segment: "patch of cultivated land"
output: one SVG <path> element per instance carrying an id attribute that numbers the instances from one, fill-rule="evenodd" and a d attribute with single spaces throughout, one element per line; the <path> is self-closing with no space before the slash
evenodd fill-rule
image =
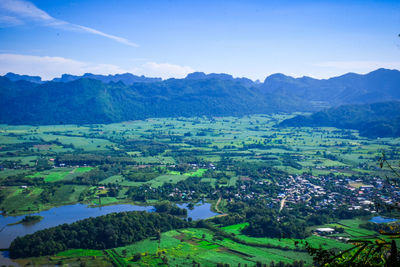
<path id="1" fill-rule="evenodd" d="M 127 246 L 114 249 L 120 256 L 127 255 L 123 258 L 128 262 L 131 262 L 136 254 L 141 253 L 141 259 L 133 263 L 139 266 L 147 266 L 157 264 L 164 257 L 168 258 L 168 263 L 173 264 L 182 264 L 186 265 L 195 262 L 199 263 L 203 266 L 214 266 L 218 263 L 226 263 L 234 266 L 248 264 L 250 267 L 258 261 L 269 264 L 271 261 L 278 262 L 280 261 L 288 263 L 292 262 L 301 258 L 310 264 L 310 257 L 304 252 L 291 251 L 286 250 L 262 248 L 243 245 L 226 238 L 222 240 L 215 240 L 213 233 L 205 229 L 191 228 L 171 231 L 162 234 L 161 241 L 149 239 Z"/>

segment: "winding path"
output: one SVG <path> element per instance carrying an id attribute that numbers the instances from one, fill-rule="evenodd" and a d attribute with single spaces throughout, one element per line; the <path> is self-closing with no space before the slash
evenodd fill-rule
<path id="1" fill-rule="evenodd" d="M 286 196 L 281 200 L 280 204 L 280 208 L 279 211 L 280 213 L 282 209 L 283 209 L 285 205 L 285 203 L 287 196 Z"/>
<path id="2" fill-rule="evenodd" d="M 220 196 L 215 206 L 215 210 L 219 213 L 222 214 L 223 212 L 219 210 L 219 207 L 218 207 L 222 199 L 222 197 Z"/>
<path id="3" fill-rule="evenodd" d="M 221 217 L 229 215 L 227 213 L 223 213 L 219 208 L 220 207 L 218 207 L 222 199 L 222 197 L 220 196 L 215 206 L 215 210 L 219 213 L 221 213 L 215 217 Z"/>

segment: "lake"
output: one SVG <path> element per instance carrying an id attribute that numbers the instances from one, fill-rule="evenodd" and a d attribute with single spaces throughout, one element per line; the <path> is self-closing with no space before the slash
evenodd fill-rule
<path id="1" fill-rule="evenodd" d="M 0 216 L 0 248 L 8 248 L 13 239 L 17 237 L 36 232 L 36 231 L 66 223 L 71 223 L 91 217 L 95 217 L 108 214 L 113 212 L 136 211 L 146 211 L 150 212 L 155 210 L 153 206 L 141 206 L 125 204 L 97 207 L 90 207 L 84 204 L 77 204 L 73 205 L 68 205 L 54 208 L 34 214 L 42 216 L 44 219 L 37 223 L 29 225 L 20 224 L 9 226 L 6 225 L 22 220 L 24 216 Z M 187 208 L 187 204 L 177 204 L 181 208 L 185 208 L 189 211 L 187 217 L 191 217 L 193 220 L 204 219 L 217 215 L 217 213 L 211 212 L 211 203 L 202 203 L 204 204 L 197 203 L 192 211 Z"/>

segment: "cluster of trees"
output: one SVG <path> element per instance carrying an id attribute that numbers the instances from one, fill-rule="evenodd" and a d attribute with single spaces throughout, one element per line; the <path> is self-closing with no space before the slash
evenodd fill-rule
<path id="1" fill-rule="evenodd" d="M 95 154 L 89 153 L 74 153 L 72 154 L 68 153 L 62 154 L 58 154 L 55 160 L 55 165 L 64 164 L 73 166 L 78 165 L 82 166 L 85 164 L 92 166 L 107 164 L 135 165 L 137 165 L 137 161 L 133 158 L 128 156 L 118 155 L 112 155 L 111 157 L 109 151 L 108 154 L 103 154 L 99 153 Z"/>
<path id="2" fill-rule="evenodd" d="M 183 208 L 179 208 L 178 206 L 172 204 L 168 201 L 165 201 L 154 205 L 156 212 L 164 213 L 168 213 L 172 215 L 181 216 L 187 216 L 187 210 Z"/>
<path id="3" fill-rule="evenodd" d="M 293 217 L 287 217 L 267 216 L 256 215 L 248 221 L 249 225 L 242 230 L 243 233 L 251 236 L 260 237 L 283 238 L 297 238 L 301 239 L 306 237 L 310 234 L 306 230 L 306 226 L 302 221 L 297 220 Z"/>
<path id="4" fill-rule="evenodd" d="M 135 182 L 144 182 L 149 181 L 164 173 L 166 173 L 166 169 L 156 168 L 158 169 L 156 169 L 149 167 L 145 168 L 141 168 L 141 169 L 136 168 L 130 169 L 122 172 L 123 176 L 129 180 Z"/>
<path id="5" fill-rule="evenodd" d="M 122 246 L 136 242 L 152 236 L 159 236 L 159 233 L 175 229 L 187 227 L 188 223 L 178 218 L 168 214 L 141 212 L 123 212 L 121 213 L 114 213 L 103 216 L 83 220 L 70 224 L 65 224 L 36 232 L 34 234 L 18 237 L 11 243 L 9 250 L 11 258 L 19 258 L 48 255 L 52 255 L 70 248 L 99 249 L 104 249 Z"/>
<path id="6" fill-rule="evenodd" d="M 90 185 L 96 185 L 101 181 L 111 176 L 118 174 L 120 171 L 120 167 L 115 165 L 116 164 L 112 165 L 104 164 L 106 165 L 99 166 L 95 168 L 94 168 L 88 172 L 83 173 L 74 178 L 72 182 L 77 184 Z"/>
<path id="7" fill-rule="evenodd" d="M 292 167 L 296 169 L 300 170 L 302 169 L 302 165 L 297 162 L 290 154 L 286 153 L 282 155 L 282 161 L 283 165 Z"/>

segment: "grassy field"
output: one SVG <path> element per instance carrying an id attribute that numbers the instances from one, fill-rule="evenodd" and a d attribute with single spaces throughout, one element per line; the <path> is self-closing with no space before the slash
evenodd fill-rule
<path id="1" fill-rule="evenodd" d="M 97 267 L 95 266 L 104 267 L 110 266 L 113 264 L 108 257 L 100 250 L 78 249 L 71 249 L 59 253 L 53 256 L 47 256 L 32 258 L 21 259 L 15 260 L 20 266 L 82 266 Z"/>
<path id="2" fill-rule="evenodd" d="M 170 231 L 162 234 L 161 241 L 147 239 L 128 246 L 118 248 L 114 250 L 128 262 L 132 262 L 134 255 L 140 253 L 141 257 L 139 261 L 134 262 L 135 265 L 142 266 L 152 266 L 161 262 L 163 257 L 167 257 L 167 262 L 172 265 L 181 264 L 185 266 L 194 262 L 200 263 L 203 266 L 214 266 L 218 263 L 226 263 L 234 266 L 247 264 L 252 267 L 257 261 L 268 263 L 272 261 L 290 263 L 300 258 L 306 260 L 310 264 L 310 257 L 304 252 L 293 251 L 289 250 L 271 249 L 247 246 L 235 242 L 229 239 L 215 240 L 212 232 L 205 229 L 192 228 Z"/>
<path id="3" fill-rule="evenodd" d="M 32 175 L 30 175 L 27 177 L 33 178 L 37 178 L 41 177 L 45 179 L 43 180 L 46 182 L 53 182 L 62 180 L 74 170 L 70 168 L 59 168 L 61 169 L 56 169 L 48 171 L 38 172 Z"/>
<path id="4" fill-rule="evenodd" d="M 193 133 L 190 139 L 206 142 L 206 146 L 198 146 L 184 142 L 171 142 L 170 138 L 160 137 L 159 141 L 169 143 L 175 146 L 179 146 L 182 151 L 201 150 L 207 155 L 201 156 L 205 161 L 217 163 L 220 159 L 220 154 L 212 152 L 215 147 L 245 154 L 245 159 L 251 161 L 259 161 L 263 156 L 272 155 L 277 157 L 281 169 L 295 174 L 311 170 L 314 175 L 326 174 L 331 172 L 348 175 L 348 171 L 344 172 L 341 168 L 345 167 L 356 173 L 365 172 L 372 173 L 377 164 L 377 158 L 382 150 L 395 150 L 400 143 L 400 139 L 370 139 L 359 137 L 357 131 L 339 131 L 334 128 L 325 127 L 321 128 L 290 128 L 284 129 L 272 128 L 273 125 L 290 116 L 280 115 L 255 115 L 241 118 L 230 117 L 216 118 L 211 122 L 204 118 L 159 118 L 140 121 L 91 126 L 66 125 L 62 126 L 12 126 L 2 125 L 0 135 L 0 145 L 8 145 L 21 143 L 39 139 L 49 142 L 56 139 L 62 145 L 41 146 L 31 145 L 35 155 L 17 156 L 3 155 L 2 158 L 10 160 L 20 160 L 28 164 L 33 164 L 37 156 L 50 156 L 57 152 L 64 152 L 79 149 L 86 151 L 95 151 L 119 150 L 124 149 L 108 139 L 116 137 L 121 138 L 139 139 L 151 135 L 153 128 L 162 135 L 167 133 L 171 136 L 181 136 L 188 131 Z M 132 156 L 139 164 L 176 164 L 176 159 L 168 155 L 143 156 L 140 151 L 126 151 L 127 155 Z M 296 160 L 303 168 L 295 169 L 284 165 L 282 159 L 283 154 L 289 154 L 295 156 L 301 154 L 304 158 Z M 245 145 L 253 145 L 259 143 L 263 146 L 250 148 L 244 152 L 239 149 Z M 187 174 L 188 175 L 202 176 L 202 169 Z M 324 151 L 337 159 L 325 158 Z M 349 139 L 345 136 L 350 133 L 357 139 Z M 360 169 L 358 164 L 367 164 L 365 168 Z M 89 135 L 94 135 L 100 138 L 88 138 Z M 20 155 L 18 148 L 15 153 Z"/>
<path id="5" fill-rule="evenodd" d="M 104 255 L 102 251 L 100 250 L 82 249 L 71 249 L 69 250 L 63 251 L 57 254 L 56 256 L 72 257 L 91 256 L 102 256 Z"/>

